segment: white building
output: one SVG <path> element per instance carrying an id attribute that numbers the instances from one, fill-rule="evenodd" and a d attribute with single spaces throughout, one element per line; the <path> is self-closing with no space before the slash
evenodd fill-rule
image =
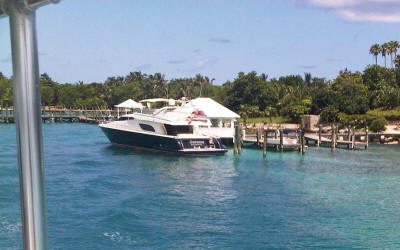
<path id="1" fill-rule="evenodd" d="M 215 101 L 209 98 L 197 98 L 190 101 L 186 104 L 182 106 L 196 109 L 197 110 L 203 111 L 210 120 L 211 124 L 208 128 L 200 127 L 197 128 L 199 132 L 201 131 L 207 135 L 212 136 L 217 136 L 221 138 L 226 142 L 231 143 L 233 139 L 234 135 L 234 123 L 240 116 L 236 113 L 232 111 Z M 229 120 L 230 126 L 224 128 L 224 123 Z"/>
<path id="2" fill-rule="evenodd" d="M 115 106 L 117 108 L 118 116 L 119 119 L 119 113 L 120 111 L 124 111 L 126 113 L 131 110 L 135 109 L 139 109 L 141 110 L 143 109 L 143 105 L 131 99 L 129 99 Z"/>

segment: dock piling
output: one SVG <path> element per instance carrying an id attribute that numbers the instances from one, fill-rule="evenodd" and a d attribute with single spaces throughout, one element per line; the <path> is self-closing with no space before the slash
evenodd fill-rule
<path id="1" fill-rule="evenodd" d="M 335 138 L 336 137 L 335 132 L 336 132 L 335 125 L 332 124 L 331 129 L 332 130 L 331 133 L 331 151 L 334 151 L 336 147 Z"/>
<path id="2" fill-rule="evenodd" d="M 6 111 L 5 115 L 6 113 L 6 121 L 5 119 L 6 123 L 9 123 L 9 113 L 8 115 L 9 111 L 8 113 L 8 108 L 7 106 L 5 113 Z"/>
<path id="3" fill-rule="evenodd" d="M 347 129 L 348 135 L 347 138 L 348 136 L 347 140 L 350 141 L 351 141 L 351 126 L 348 126 Z M 347 146 L 349 150 L 351 145 L 349 144 L 347 144 L 347 145 Z"/>
<path id="4" fill-rule="evenodd" d="M 267 153 L 267 142 L 268 134 L 267 130 L 264 129 L 263 132 L 264 137 L 263 140 L 263 157 L 265 160 Z"/>
<path id="5" fill-rule="evenodd" d="M 242 148 L 242 139 L 244 135 L 242 128 L 242 127 L 239 122 L 238 127 L 238 153 L 241 154 Z"/>
<path id="6" fill-rule="evenodd" d="M 238 154 L 238 142 L 239 144 L 238 139 L 238 122 L 236 121 L 234 121 L 234 153 L 235 155 Z"/>
<path id="7" fill-rule="evenodd" d="M 301 145 L 301 154 L 304 155 L 305 153 L 305 142 L 304 129 L 301 129 L 300 135 Z"/>
<path id="8" fill-rule="evenodd" d="M 257 127 L 256 134 L 256 146 L 257 148 L 260 147 L 260 129 L 261 128 Z"/>
<path id="9" fill-rule="evenodd" d="M 323 125 L 319 124 L 318 139 L 317 145 L 319 148 L 321 144 L 322 130 L 322 126 Z"/>
<path id="10" fill-rule="evenodd" d="M 338 123 L 335 127 L 335 147 L 337 147 L 338 141 L 339 139 L 340 141 L 339 134 L 339 126 Z"/>
<path id="11" fill-rule="evenodd" d="M 366 138 L 366 142 L 365 140 L 366 143 L 365 148 L 367 150 L 369 146 L 369 129 L 367 125 L 366 127 L 366 136 L 365 134 Z"/>
<path id="12" fill-rule="evenodd" d="M 283 139 L 283 131 L 281 128 L 279 131 L 280 142 L 279 145 L 280 152 L 283 152 L 284 148 Z"/>

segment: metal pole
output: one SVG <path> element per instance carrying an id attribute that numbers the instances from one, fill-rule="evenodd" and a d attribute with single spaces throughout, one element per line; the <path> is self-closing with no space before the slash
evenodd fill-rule
<path id="1" fill-rule="evenodd" d="M 37 42 L 35 26 L 35 11 L 24 8 L 24 5 L 16 1 L 8 1 L 8 12 L 10 19 L 10 24 L 12 55 L 13 69 L 14 95 L 15 118 L 17 131 L 18 154 L 18 158 L 20 178 L 20 189 L 23 233 L 24 249 L 47 249 L 47 231 L 43 158 L 42 126 L 41 121 L 39 71 Z"/>

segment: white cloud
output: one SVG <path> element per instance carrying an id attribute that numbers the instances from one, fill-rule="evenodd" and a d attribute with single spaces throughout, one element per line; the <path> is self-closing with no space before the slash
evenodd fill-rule
<path id="1" fill-rule="evenodd" d="M 338 16 L 345 20 L 355 22 L 378 22 L 393 23 L 400 22 L 400 13 L 386 14 L 381 13 L 365 12 L 352 10 L 348 10 L 344 9 L 346 10 L 341 10 L 337 12 Z"/>
<path id="2" fill-rule="evenodd" d="M 219 58 L 215 58 L 213 59 L 204 59 L 196 61 L 191 67 L 185 70 L 179 69 L 178 71 L 196 72 L 200 72 L 205 69 L 214 66 L 219 60 Z"/>
<path id="3" fill-rule="evenodd" d="M 400 22 L 400 0 L 297 0 L 297 2 L 308 5 L 327 9 L 332 11 L 339 17 L 344 20 L 354 22 L 372 22 L 395 23 Z"/>
<path id="4" fill-rule="evenodd" d="M 201 68 L 205 66 L 210 60 L 208 59 L 203 59 L 205 60 L 200 60 L 196 62 L 195 67 L 197 68 Z"/>
<path id="5" fill-rule="evenodd" d="M 300 1 L 309 3 L 310 4 L 316 6 L 332 8 L 337 8 L 344 7 L 361 5 L 377 3 L 383 4 L 390 3 L 400 3 L 400 0 L 300 0 Z"/>

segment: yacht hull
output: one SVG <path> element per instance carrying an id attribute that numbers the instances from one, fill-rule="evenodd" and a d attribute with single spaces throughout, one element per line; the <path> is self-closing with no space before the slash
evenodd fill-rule
<path id="1" fill-rule="evenodd" d="M 100 126 L 102 130 L 107 137 L 114 145 L 133 148 L 137 150 L 154 152 L 168 154 L 188 156 L 205 156 L 222 155 L 226 153 L 227 151 L 220 140 L 215 139 L 217 144 L 215 148 L 207 147 L 208 140 L 195 138 L 187 139 L 181 139 L 173 137 L 160 136 L 155 134 L 143 133 L 104 127 Z M 192 142 L 203 145 L 203 147 L 199 146 L 191 146 Z"/>

